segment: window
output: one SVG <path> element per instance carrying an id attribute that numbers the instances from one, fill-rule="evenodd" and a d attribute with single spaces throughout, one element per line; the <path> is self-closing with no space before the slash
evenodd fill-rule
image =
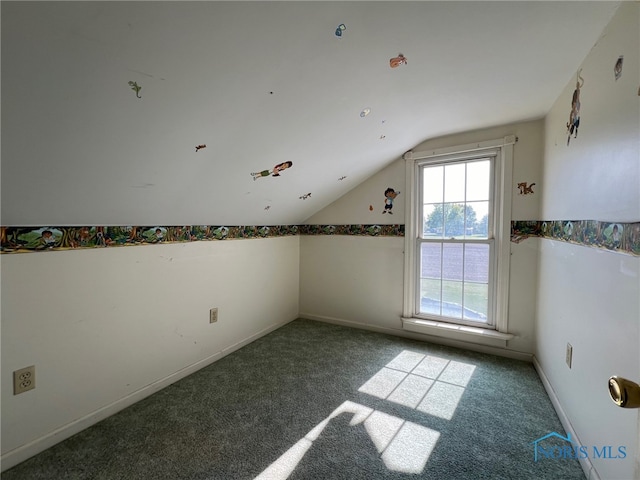
<path id="1" fill-rule="evenodd" d="M 416 315 L 459 323 L 478 324 L 488 327 L 494 324 L 491 293 L 493 289 L 494 271 L 494 240 L 493 229 L 494 205 L 492 191 L 492 174 L 496 157 L 492 156 L 462 161 L 443 161 L 418 163 L 420 190 L 422 200 L 419 206 L 422 229 L 417 238 L 418 264 L 418 277 L 416 297 Z"/>
<path id="2" fill-rule="evenodd" d="M 443 336 L 480 335 L 490 338 L 487 343 L 495 345 L 492 341 L 505 341 L 513 336 L 507 333 L 510 216 L 512 155 L 515 136 L 498 140 L 427 152 L 409 152 L 405 157 L 407 164 L 407 184 L 411 186 L 407 209 L 405 261 L 405 296 L 403 323 L 404 329 Z"/>

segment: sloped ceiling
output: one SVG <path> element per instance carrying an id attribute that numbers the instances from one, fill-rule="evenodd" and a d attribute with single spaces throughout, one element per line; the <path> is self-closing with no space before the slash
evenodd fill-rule
<path id="1" fill-rule="evenodd" d="M 610 2 L 474 2 L 2 2 L 2 225 L 80 225 L 293 224 L 301 222 L 424 140 L 443 135 L 544 116 L 596 41 L 619 4 Z M 289 160 L 294 164 L 279 176 L 254 179 L 249 175 Z M 404 53 L 408 63 L 392 69 L 390 59 Z M 341 23 L 346 27 L 340 38 L 334 33 Z M 138 83 L 140 99 L 127 82 Z"/>

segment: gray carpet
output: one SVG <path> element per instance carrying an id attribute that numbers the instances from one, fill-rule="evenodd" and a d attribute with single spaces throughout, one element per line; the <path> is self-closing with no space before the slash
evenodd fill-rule
<path id="1" fill-rule="evenodd" d="M 308 320 L 296 320 L 234 353 L 3 473 L 2 480 L 27 479 L 252 479 L 263 473 L 262 478 L 320 479 L 585 479 L 577 460 L 543 458 L 535 462 L 532 442 L 551 432 L 565 434 L 532 364 Z M 409 386 L 429 385 L 428 393 L 421 400 Z M 414 379 L 394 386 L 389 378 Z M 296 446 L 303 446 L 304 455 L 295 455 Z M 460 399 L 456 406 L 447 395 Z"/>

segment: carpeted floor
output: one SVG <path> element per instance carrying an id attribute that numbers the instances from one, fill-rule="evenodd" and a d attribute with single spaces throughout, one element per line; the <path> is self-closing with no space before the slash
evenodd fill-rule
<path id="1" fill-rule="evenodd" d="M 296 320 L 234 353 L 3 473 L 2 480 L 62 479 L 155 479 L 364 479 L 585 479 L 577 460 L 540 458 L 534 461 L 534 441 L 552 432 L 565 434 L 532 364 L 308 320 Z"/>

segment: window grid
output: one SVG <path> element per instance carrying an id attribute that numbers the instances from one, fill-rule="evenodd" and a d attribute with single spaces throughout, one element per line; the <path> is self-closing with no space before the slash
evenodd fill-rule
<path id="1" fill-rule="evenodd" d="M 492 310 L 493 304 L 491 297 L 492 293 L 493 270 L 492 266 L 494 254 L 492 229 L 493 225 L 493 158 L 486 157 L 455 162 L 420 165 L 421 179 L 420 183 L 422 230 L 418 236 L 418 250 L 421 259 L 418 263 L 419 272 L 417 289 L 419 293 L 416 297 L 416 311 L 419 315 L 439 317 L 451 322 L 473 325 L 493 326 Z M 486 281 L 467 279 L 467 260 L 471 253 L 466 246 L 487 244 Z M 469 199 L 469 164 L 479 165 L 483 161 L 488 167 L 485 182 L 486 194 L 480 197 L 473 195 Z M 422 248 L 423 244 L 440 244 L 439 278 L 430 278 L 424 275 L 424 252 Z M 446 245 L 461 245 L 460 271 L 458 275 L 448 279 L 445 271 Z M 441 169 L 441 187 L 440 204 L 433 198 L 426 199 L 425 185 L 426 181 L 425 174 L 429 168 L 433 173 Z M 438 287 L 437 312 L 427 307 L 423 311 L 423 290 L 428 289 L 425 285 L 425 280 L 435 280 Z M 437 205 L 441 205 L 442 224 L 441 232 L 429 230 L 432 235 L 427 235 L 426 206 L 432 207 L 434 212 Z M 477 236 L 478 221 L 483 224 L 484 218 L 478 219 L 476 214 L 474 229 L 469 228 L 470 218 L 470 208 L 477 207 L 480 202 L 486 202 L 486 228 L 482 237 Z M 447 205 L 462 205 L 462 231 L 455 232 L 453 225 L 448 225 L 452 218 L 447 219 Z M 445 295 L 445 280 L 448 286 L 458 284 L 459 292 L 453 292 L 459 299 L 459 315 L 452 315 L 454 309 L 448 306 L 445 313 L 446 298 L 451 299 L 452 293 Z M 462 184 L 462 196 L 448 196 L 448 185 L 459 192 L 460 184 L 452 183 L 454 170 L 458 165 L 463 167 Z M 472 285 L 478 285 L 477 292 L 484 296 L 484 304 L 479 312 L 468 307 L 475 306 L 471 299 L 474 294 Z"/>

